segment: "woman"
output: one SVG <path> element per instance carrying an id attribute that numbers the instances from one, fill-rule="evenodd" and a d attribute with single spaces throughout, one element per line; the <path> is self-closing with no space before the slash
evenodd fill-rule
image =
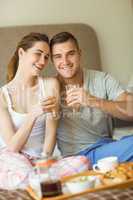
<path id="1" fill-rule="evenodd" d="M 2 154 L 6 149 L 6 154 L 10 154 L 15 156 L 15 153 L 21 153 L 25 155 L 30 159 L 37 158 L 41 156 L 41 154 L 46 155 L 51 155 L 55 147 L 56 135 L 57 120 L 53 114 L 57 113 L 58 109 L 59 90 L 59 86 L 57 80 L 53 78 L 46 78 L 44 79 L 40 77 L 40 72 L 47 66 L 50 52 L 49 47 L 49 41 L 48 37 L 44 34 L 38 33 L 32 33 L 22 38 L 18 45 L 14 54 L 8 66 L 8 83 L 1 88 L 0 93 L 0 149 Z M 10 163 L 11 165 L 12 163 L 11 158 Z"/>
<path id="2" fill-rule="evenodd" d="M 43 79 L 40 77 L 40 73 L 47 65 L 49 57 L 49 41 L 46 35 L 38 33 L 31 33 L 23 38 L 21 42 L 19 43 L 14 55 L 8 67 L 8 84 L 2 87 L 0 93 L 0 120 L 0 136 L 1 140 L 0 145 L 1 149 L 6 149 L 9 151 L 1 150 L 0 169 L 0 187 L 8 189 L 18 187 L 18 183 L 21 183 L 25 178 L 27 174 L 32 167 L 28 165 L 27 160 L 22 154 L 29 158 L 37 158 L 41 156 L 41 154 L 46 155 L 51 155 L 53 151 L 55 144 L 57 121 L 53 115 L 58 111 L 59 93 L 59 86 L 57 80 L 53 78 L 47 78 Z M 88 160 L 82 156 L 63 158 L 51 166 L 51 174 L 55 175 L 59 178 L 64 176 L 73 174 L 87 169 L 89 165 Z M 11 175 L 7 176 L 7 175 L 10 170 L 15 178 L 15 185 L 10 184 L 12 179 Z M 17 154 L 12 152 L 21 152 L 21 154 Z M 27 165 L 27 170 L 23 172 L 23 168 L 25 170 Z M 18 175 L 23 179 L 18 179 Z M 6 166 L 2 164 L 6 162 Z M 4 172 L 6 167 L 6 173 Z"/>

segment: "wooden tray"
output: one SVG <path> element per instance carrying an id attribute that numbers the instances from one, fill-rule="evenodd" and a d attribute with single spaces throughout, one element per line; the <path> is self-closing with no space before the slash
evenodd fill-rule
<path id="1" fill-rule="evenodd" d="M 133 179 L 129 179 L 129 180 L 116 184 L 106 185 L 99 186 L 96 188 L 91 189 L 87 189 L 82 192 L 78 193 L 78 192 L 75 194 L 67 193 L 69 194 L 64 194 L 54 197 L 47 197 L 41 199 L 43 200 L 62 200 L 67 199 L 73 197 L 80 196 L 84 194 L 91 193 L 89 192 L 94 192 L 104 190 L 118 188 L 123 189 L 121 188 L 125 188 L 129 186 L 133 186 Z M 94 175 L 98 175 L 99 174 L 93 171 L 87 171 L 82 173 L 81 173 L 71 176 L 67 177 L 62 179 L 62 184 L 71 179 L 75 177 L 82 176 Z M 37 196 L 32 189 L 33 188 L 28 187 L 27 190 L 33 199 L 34 198 L 36 200 L 40 200 Z"/>

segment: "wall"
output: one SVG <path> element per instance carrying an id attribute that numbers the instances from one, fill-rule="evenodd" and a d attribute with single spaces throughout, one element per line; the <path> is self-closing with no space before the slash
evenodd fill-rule
<path id="1" fill-rule="evenodd" d="M 91 25 L 95 30 L 97 34 L 100 45 L 101 56 L 102 60 L 103 69 L 111 73 L 122 82 L 127 84 L 132 78 L 133 72 L 133 58 L 132 60 L 133 52 L 133 2 L 130 0 L 0 0 L 0 26 L 28 25 L 31 24 L 49 24 L 62 23 L 77 22 L 85 23 Z"/>

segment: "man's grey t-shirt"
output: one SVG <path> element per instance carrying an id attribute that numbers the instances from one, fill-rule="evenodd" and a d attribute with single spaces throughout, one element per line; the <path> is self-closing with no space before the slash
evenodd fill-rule
<path id="1" fill-rule="evenodd" d="M 59 127 L 57 130 L 57 143 L 62 155 L 64 156 L 71 155 L 75 154 L 82 150 L 87 148 L 96 142 L 100 139 L 104 137 L 109 137 L 112 133 L 112 122 L 111 118 L 108 114 L 103 112 L 99 109 L 87 107 L 81 107 L 79 112 L 75 113 L 73 113 L 71 109 L 62 106 L 62 116 L 60 120 Z M 115 80 L 108 74 L 103 72 L 91 70 L 84 70 L 84 89 L 88 91 L 92 95 L 102 99 L 113 100 L 115 100 L 120 94 L 124 92 L 124 89 L 120 86 L 119 82 Z"/>

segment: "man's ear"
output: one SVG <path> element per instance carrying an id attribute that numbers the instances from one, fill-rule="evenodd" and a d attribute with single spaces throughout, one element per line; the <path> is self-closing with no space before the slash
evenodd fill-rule
<path id="1" fill-rule="evenodd" d="M 23 56 L 24 52 L 25 52 L 23 48 L 19 48 L 18 53 L 19 57 L 21 58 Z"/>

